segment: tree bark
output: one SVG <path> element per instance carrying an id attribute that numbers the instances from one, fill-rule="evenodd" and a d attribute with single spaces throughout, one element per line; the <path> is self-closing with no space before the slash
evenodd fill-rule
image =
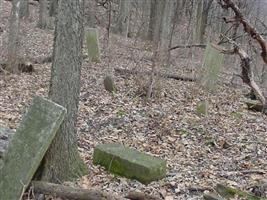
<path id="1" fill-rule="evenodd" d="M 21 1 L 20 14 L 20 18 L 25 18 L 29 17 L 29 0 L 23 0 Z"/>
<path id="2" fill-rule="evenodd" d="M 127 0 L 120 0 L 120 6 L 119 15 L 116 27 L 115 29 L 116 29 L 115 31 L 120 34 L 124 37 L 127 38 L 128 34 L 129 26 L 129 20 L 130 18 L 129 13 L 130 9 L 131 1 Z"/>
<path id="3" fill-rule="evenodd" d="M 39 16 L 38 27 L 41 29 L 46 29 L 48 25 L 48 13 L 47 6 L 48 0 L 39 0 Z"/>
<path id="4" fill-rule="evenodd" d="M 77 178 L 87 173 L 87 168 L 81 159 L 78 152 L 77 145 L 76 125 L 79 99 L 80 89 L 80 80 L 82 61 L 83 20 L 83 2 L 79 0 L 59 0 L 54 42 L 53 57 L 49 95 L 51 100 L 63 106 L 68 110 L 67 115 L 58 132 L 52 144 L 45 157 L 37 175 L 37 178 L 51 182 L 60 182 Z"/>
<path id="5" fill-rule="evenodd" d="M 13 0 L 12 3 L 12 8 L 11 12 L 9 29 L 8 48 L 7 62 L 7 66 L 6 70 L 10 72 L 14 72 L 17 73 L 18 71 L 18 52 L 19 38 L 20 22 L 19 13 L 21 4 L 21 0 Z"/>
<path id="6" fill-rule="evenodd" d="M 51 17 L 55 17 L 57 12 L 58 4 L 58 0 L 50 0 L 49 13 L 49 14 Z"/>
<path id="7" fill-rule="evenodd" d="M 61 185 L 46 182 L 38 181 L 32 181 L 31 184 L 35 192 L 50 195 L 61 197 L 74 200 L 121 200 L 125 199 L 123 198 L 97 190 L 95 190 L 89 189 L 91 190 L 77 188 Z"/>

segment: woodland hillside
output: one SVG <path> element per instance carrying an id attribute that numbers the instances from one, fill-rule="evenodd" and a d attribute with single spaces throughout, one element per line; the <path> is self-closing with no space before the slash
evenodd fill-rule
<path id="1" fill-rule="evenodd" d="M 88 173 L 75 181 L 65 181 L 60 184 L 88 189 L 95 189 L 122 197 L 133 191 L 149 195 L 146 199 L 203 199 L 203 193 L 214 192 L 214 187 L 219 183 L 267 198 L 267 121 L 265 95 L 267 87 L 266 64 L 261 54 L 262 50 L 256 39 L 244 30 L 242 23 L 229 21 L 237 15 L 230 9 L 226 10 L 222 8 L 224 4 L 223 0 L 203 0 L 200 15 L 197 11 L 200 0 L 150 0 L 113 0 L 85 0 L 84 5 L 83 37 L 81 79 L 79 96 L 79 104 L 76 123 L 79 154 L 88 167 Z M 46 97 L 50 95 L 52 67 L 61 64 L 56 58 L 54 40 L 55 32 L 59 31 L 59 26 L 54 29 L 54 23 L 59 24 L 57 16 L 49 18 L 45 27 L 41 27 L 39 7 L 42 2 L 29 0 L 29 15 L 20 19 L 17 53 L 17 64 L 31 65 L 34 69 L 24 72 L 19 70 L 14 72 L 3 63 L 0 69 L 0 124 L 15 131 L 35 95 Z M 111 174 L 99 166 L 93 165 L 93 152 L 96 145 L 114 142 L 119 143 L 167 161 L 167 173 L 165 178 L 145 185 L 140 182 Z M 244 16 L 257 30 L 265 41 L 267 33 L 267 0 L 233 0 Z M 0 62 L 8 64 L 10 39 L 10 24 L 12 1 L 0 0 Z M 224 54 L 224 61 L 218 72 L 205 74 L 203 67 L 206 46 L 209 42 L 227 49 L 235 49 L 234 55 Z M 101 59 L 98 63 L 91 60 L 86 44 L 87 34 L 91 27 L 98 30 Z M 147 38 L 153 2 L 157 5 L 161 2 L 166 2 L 164 14 L 156 12 L 155 16 L 164 18 L 158 26 L 159 36 L 153 32 L 155 39 Z M 239 49 L 245 51 L 251 61 L 249 65 L 254 75 L 248 74 L 251 79 L 247 82 L 242 68 L 242 56 L 237 53 Z M 257 111 L 250 109 L 246 102 L 252 100 L 261 105 L 262 109 Z M 23 199 L 37 199 L 30 187 L 25 193 Z M 104 82 L 109 76 L 113 85 L 111 91 Z M 199 114 L 199 106 L 204 103 L 207 109 Z M 122 12 L 124 17 L 122 29 L 118 28 Z M 62 199 L 47 194 L 44 199 Z M 205 29 L 199 25 L 206 16 Z M 202 83 L 206 81 L 211 79 L 208 86 Z M 255 89 L 253 82 L 259 87 Z M 59 0 L 59 6 L 64 4 Z M 65 93 L 61 92 L 63 100 Z M 70 26 L 66 21 L 65 26 Z M 243 199 L 236 196 L 235 199 Z"/>

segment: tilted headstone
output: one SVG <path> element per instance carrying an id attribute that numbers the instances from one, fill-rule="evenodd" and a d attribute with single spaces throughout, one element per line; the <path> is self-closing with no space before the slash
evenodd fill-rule
<path id="1" fill-rule="evenodd" d="M 98 32 L 96 28 L 89 28 L 86 34 L 86 40 L 87 44 L 88 54 L 90 61 L 95 62 L 101 62 L 100 51 L 98 35 Z"/>
<path id="2" fill-rule="evenodd" d="M 210 43 L 207 43 L 207 46 L 205 51 L 204 58 L 201 71 L 200 74 L 199 80 L 201 85 L 202 86 L 209 91 L 212 92 L 216 89 L 216 85 L 218 80 L 218 76 L 223 63 L 223 53 L 222 55 L 219 51 L 212 47 Z"/>
<path id="3" fill-rule="evenodd" d="M 35 97 L 32 103 L 23 119 L 8 145 L 8 147 L 4 154 L 3 161 L 3 166 L 0 172 L 0 200 L 18 200 L 28 185 L 39 166 L 41 161 L 45 154 L 63 120 L 66 113 L 66 109 L 59 105 L 42 97 Z"/>
<path id="4" fill-rule="evenodd" d="M 98 165 L 104 166 L 106 170 L 115 174 L 140 181 L 142 183 L 147 184 L 153 181 L 161 179 L 166 176 L 166 161 L 149 155 L 130 148 L 125 147 L 119 144 L 105 144 L 99 145 L 94 149 L 93 160 L 93 164 Z"/>

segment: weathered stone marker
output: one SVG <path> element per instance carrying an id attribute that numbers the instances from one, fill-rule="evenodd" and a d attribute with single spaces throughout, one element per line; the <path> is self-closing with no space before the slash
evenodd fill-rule
<path id="1" fill-rule="evenodd" d="M 201 101 L 197 103 L 196 111 L 198 116 L 207 116 L 208 114 L 208 101 L 206 100 L 202 101 Z"/>
<path id="2" fill-rule="evenodd" d="M 105 90 L 106 90 L 111 93 L 115 93 L 116 91 L 116 87 L 114 82 L 112 76 L 108 75 L 104 78 L 104 86 Z"/>
<path id="3" fill-rule="evenodd" d="M 66 113 L 66 109 L 61 106 L 41 97 L 35 97 L 31 105 L 19 126 L 15 134 L 12 138 L 8 145 L 8 147 L 4 154 L 3 161 L 3 166 L 0 172 L 0 200 L 18 200 L 23 192 L 27 187 L 38 167 L 44 155 L 62 122 Z"/>
<path id="4" fill-rule="evenodd" d="M 200 84 L 206 89 L 211 92 L 212 92 L 216 89 L 216 85 L 219 73 L 223 63 L 223 53 L 222 55 L 219 51 L 212 47 L 210 43 L 207 43 L 207 46 L 205 51 L 203 64 L 202 66 L 202 70 L 200 74 Z"/>
<path id="5" fill-rule="evenodd" d="M 99 41 L 98 36 L 98 32 L 96 28 L 89 28 L 87 33 L 86 34 L 86 40 L 87 44 L 88 54 L 90 61 L 95 62 L 101 62 L 100 54 Z"/>
<path id="6" fill-rule="evenodd" d="M 106 170 L 115 174 L 123 176 L 132 179 L 136 179 L 142 183 L 147 184 L 153 181 L 161 179 L 166 176 L 166 161 L 146 154 L 130 148 L 125 147 L 119 144 L 104 144 L 102 145 L 98 145 L 94 150 L 93 158 L 93 162 L 96 166 L 98 164 L 105 167 Z"/>

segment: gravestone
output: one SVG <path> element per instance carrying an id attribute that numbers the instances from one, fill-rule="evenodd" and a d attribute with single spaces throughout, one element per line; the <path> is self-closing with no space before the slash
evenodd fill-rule
<path id="1" fill-rule="evenodd" d="M 59 105 L 41 97 L 35 97 L 32 103 L 23 119 L 8 145 L 7 149 L 4 154 L 3 161 L 3 166 L 0 172 L 0 194 L 1 200 L 18 200 L 27 187 L 40 164 L 40 163 L 63 120 L 66 113 L 66 109 Z"/>
<path id="2" fill-rule="evenodd" d="M 115 93 L 116 91 L 116 87 L 114 82 L 112 76 L 108 75 L 104 78 L 104 86 L 105 90 L 106 90 L 111 93 Z"/>
<path id="3" fill-rule="evenodd" d="M 212 47 L 210 43 L 207 43 L 206 49 L 205 51 L 204 58 L 201 71 L 199 80 L 202 87 L 210 92 L 214 92 L 216 88 L 216 85 L 218 80 L 218 76 L 223 63 L 223 53 L 222 55 L 219 51 Z"/>
<path id="4" fill-rule="evenodd" d="M 88 54 L 90 61 L 95 62 L 101 62 L 100 53 L 99 41 L 98 36 L 98 32 L 96 28 L 89 28 L 86 34 L 86 38 Z"/>
<path id="5" fill-rule="evenodd" d="M 99 145 L 94 149 L 93 160 L 93 164 L 98 165 L 104 166 L 106 170 L 115 174 L 123 176 L 132 179 L 136 179 L 142 183 L 147 184 L 153 181 L 161 179 L 166 176 L 166 161 L 149 155 L 130 148 L 125 147 L 119 144 L 105 144 Z"/>
<path id="6" fill-rule="evenodd" d="M 208 114 L 208 101 L 206 100 L 202 101 L 201 101 L 197 103 L 196 111 L 198 116 L 207 116 Z"/>

